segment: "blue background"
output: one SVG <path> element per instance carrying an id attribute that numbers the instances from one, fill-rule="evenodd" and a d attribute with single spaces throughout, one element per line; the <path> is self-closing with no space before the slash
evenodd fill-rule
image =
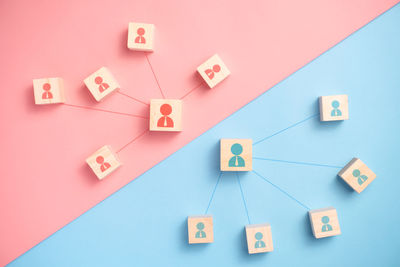
<path id="1" fill-rule="evenodd" d="M 400 266 L 400 261 L 400 185 L 398 155 L 400 144 L 400 4 L 387 12 L 195 140 L 14 261 L 8 266 L 270 266 Z M 271 253 L 248 255 L 244 229 L 248 221 L 237 178 L 234 173 L 223 173 L 209 210 L 214 219 L 215 242 L 211 244 L 188 245 L 186 219 L 188 215 L 204 214 L 219 174 L 219 138 L 251 138 L 256 142 L 318 112 L 318 95 L 349 94 L 350 121 L 321 123 L 318 117 L 313 117 L 254 146 L 253 156 L 281 160 L 343 166 L 354 157 L 360 157 L 378 176 L 363 193 L 357 194 L 336 176 L 340 168 L 288 163 L 276 161 L 253 160 L 253 169 L 290 195 L 293 199 L 251 172 L 239 174 L 251 223 L 271 223 L 275 251 Z M 306 209 L 294 199 L 313 209 L 333 206 L 337 209 L 343 235 L 318 240 L 313 237 Z"/>

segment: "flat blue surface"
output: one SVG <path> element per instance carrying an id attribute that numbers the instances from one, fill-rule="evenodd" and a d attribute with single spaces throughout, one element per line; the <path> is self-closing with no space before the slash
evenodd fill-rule
<path id="1" fill-rule="evenodd" d="M 254 101 L 249 104 L 89 211 L 13 262 L 8 266 L 252 266 L 400 266 L 400 260 L 400 167 L 398 154 L 400 150 L 400 4 L 392 9 Z M 253 168 L 284 192 L 252 173 L 239 173 L 251 223 L 271 223 L 275 251 L 266 254 L 248 255 L 244 227 L 248 221 L 239 185 L 234 173 L 223 173 L 208 212 L 214 216 L 215 243 L 210 244 L 188 245 L 186 219 L 188 215 L 204 214 L 219 174 L 219 138 L 251 138 L 256 142 L 312 115 L 318 113 L 318 95 L 348 94 L 350 103 L 350 121 L 322 123 L 315 117 L 277 134 L 254 146 L 253 156 L 279 160 L 324 164 L 332 166 L 319 166 L 253 159 Z M 318 240 L 313 238 L 307 214 L 307 208 L 321 208 L 333 205 L 337 208 L 343 235 Z M 340 169 L 334 166 L 343 166 L 354 156 L 361 158 L 378 176 L 364 192 L 357 194 L 335 176 Z"/>

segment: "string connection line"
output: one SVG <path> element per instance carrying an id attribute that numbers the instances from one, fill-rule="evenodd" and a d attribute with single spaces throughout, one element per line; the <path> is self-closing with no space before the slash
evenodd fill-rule
<path id="1" fill-rule="evenodd" d="M 118 150 L 115 152 L 118 153 L 120 152 L 124 149 L 129 145 L 141 137 L 146 133 L 148 132 L 147 128 L 146 130 L 142 132 L 142 133 L 135 137 L 133 139 L 123 146 Z"/>
<path id="2" fill-rule="evenodd" d="M 277 189 L 290 198 L 296 202 L 304 208 L 308 210 L 310 210 L 310 208 L 297 199 L 281 188 L 273 183 L 263 176 L 254 170 L 252 172 L 256 174 L 259 177 L 270 184 Z"/>
<path id="3" fill-rule="evenodd" d="M 209 201 L 208 205 L 206 209 L 205 214 L 207 214 L 211 204 L 214 197 L 214 195 L 215 193 L 221 178 L 223 172 L 220 172 L 220 173 L 218 177 L 217 181 L 211 195 L 211 197 Z"/>
<path id="4" fill-rule="evenodd" d="M 72 107 L 84 109 L 98 111 L 110 113 L 115 114 L 128 116 L 140 118 L 146 119 L 150 119 L 149 118 L 144 116 L 131 114 L 127 113 L 118 112 L 102 109 L 85 106 L 70 104 L 64 103 L 63 105 L 69 106 Z"/>
<path id="5" fill-rule="evenodd" d="M 251 223 L 248 210 L 246 201 L 244 195 L 242 187 L 238 173 L 239 172 L 236 172 L 236 176 L 238 183 L 240 189 L 241 195 L 243 202 L 247 217 L 249 225 L 250 223 L 251 225 Z"/>
<path id="6" fill-rule="evenodd" d="M 181 100 L 183 99 L 197 89 L 201 87 L 204 83 L 205 82 L 201 82 L 201 83 L 194 87 L 190 90 L 184 95 L 179 99 Z"/>
<path id="7" fill-rule="evenodd" d="M 339 166 L 323 164 L 313 163 L 305 162 L 293 161 L 281 160 L 277 159 L 263 158 L 257 157 L 253 157 L 253 159 L 260 160 L 270 161 L 275 162 L 285 163 L 294 164 L 310 166 L 326 167 L 331 168 L 338 168 L 340 169 L 344 167 Z"/>
<path id="8" fill-rule="evenodd" d="M 289 126 L 275 133 L 260 140 L 254 143 L 253 146 L 266 140 L 281 133 L 286 131 L 286 130 L 290 129 L 307 121 L 317 116 L 319 116 L 319 113 L 315 114 L 314 114 L 304 119 Z"/>
<path id="9" fill-rule="evenodd" d="M 159 83 L 159 81 L 156 75 L 152 65 L 150 61 L 146 52 L 144 52 L 145 55 L 148 63 L 150 67 L 154 77 L 159 88 L 161 94 L 164 99 L 166 98 L 163 92 Z"/>
<path id="10" fill-rule="evenodd" d="M 143 101 L 131 96 L 121 92 L 122 91 L 117 91 L 117 93 L 131 99 L 135 100 L 135 101 L 143 104 L 147 106 L 149 106 L 149 104 Z"/>

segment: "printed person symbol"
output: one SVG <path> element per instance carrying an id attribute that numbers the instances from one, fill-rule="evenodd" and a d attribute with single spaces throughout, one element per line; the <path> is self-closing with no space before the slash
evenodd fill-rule
<path id="1" fill-rule="evenodd" d="M 103 156 L 98 156 L 96 159 L 96 161 L 99 165 L 100 163 L 100 168 L 101 172 L 103 172 L 107 170 L 107 169 L 111 167 L 111 166 L 108 162 L 104 162 L 104 160 Z"/>
<path id="2" fill-rule="evenodd" d="M 50 92 L 51 86 L 49 83 L 44 83 L 42 87 L 45 92 L 43 92 L 42 97 L 42 99 L 53 99 L 53 94 Z"/>
<path id="3" fill-rule="evenodd" d="M 157 123 L 157 127 L 167 127 L 169 128 L 174 127 L 174 123 L 172 119 L 167 115 L 170 115 L 172 113 L 172 109 L 171 105 L 167 104 L 163 104 L 160 108 L 160 111 L 163 116 L 160 118 L 159 119 Z"/>
<path id="4" fill-rule="evenodd" d="M 342 113 L 340 109 L 339 108 L 340 104 L 339 101 L 335 100 L 334 101 L 333 100 L 331 104 L 333 108 L 333 110 L 331 112 L 331 116 L 333 117 L 338 116 L 342 116 Z"/>
<path id="5" fill-rule="evenodd" d="M 328 216 L 323 216 L 321 219 L 321 220 L 323 224 L 322 228 L 322 232 L 332 231 L 332 227 L 329 223 L 329 219 L 330 220 Z"/>
<path id="6" fill-rule="evenodd" d="M 242 153 L 243 149 L 242 145 L 237 143 L 236 143 L 231 146 L 231 151 L 234 156 L 230 158 L 229 163 L 229 167 L 245 167 L 245 163 L 244 159 L 240 156 L 238 156 Z"/>
<path id="7" fill-rule="evenodd" d="M 101 93 L 110 87 L 109 86 L 107 83 L 103 83 L 103 81 L 102 77 L 98 76 L 95 78 L 95 82 L 98 86 L 99 84 L 99 92 Z"/>
<path id="8" fill-rule="evenodd" d="M 212 69 L 207 69 L 205 70 L 205 74 L 207 75 L 210 80 L 212 80 L 214 77 L 215 73 L 218 73 L 221 69 L 221 67 L 217 64 L 213 66 Z"/>
<path id="9" fill-rule="evenodd" d="M 135 39 L 135 43 L 145 44 L 146 42 L 146 40 L 143 35 L 145 34 L 145 32 L 144 28 L 138 28 L 137 31 L 138 36 Z"/>
<path id="10" fill-rule="evenodd" d="M 255 239 L 257 240 L 255 243 L 255 248 L 264 248 L 266 245 L 264 241 L 262 241 L 263 235 L 261 232 L 257 232 L 255 235 Z"/>
<path id="11" fill-rule="evenodd" d="M 195 235 L 195 238 L 206 238 L 206 233 L 202 230 L 205 228 L 204 223 L 200 222 L 198 223 L 197 223 L 196 227 L 198 230 Z"/>
<path id="12" fill-rule="evenodd" d="M 352 174 L 355 178 L 358 178 L 358 184 L 361 185 L 369 178 L 365 175 L 361 175 L 361 173 L 359 169 L 355 169 Z"/>

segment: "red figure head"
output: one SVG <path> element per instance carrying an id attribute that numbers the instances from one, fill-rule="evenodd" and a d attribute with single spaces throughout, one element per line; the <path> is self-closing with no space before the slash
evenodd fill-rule
<path id="1" fill-rule="evenodd" d="M 105 159 L 101 156 L 99 156 L 96 158 L 96 162 L 99 164 L 103 164 L 104 160 Z"/>
<path id="2" fill-rule="evenodd" d="M 221 67 L 217 64 L 213 66 L 213 71 L 217 73 L 221 70 Z"/>
<path id="3" fill-rule="evenodd" d="M 168 104 L 163 104 L 160 108 L 160 110 L 161 114 L 165 116 L 170 115 L 172 111 L 172 107 Z"/>
<path id="4" fill-rule="evenodd" d="M 95 83 L 97 84 L 101 84 L 103 81 L 103 79 L 99 76 L 98 75 L 95 79 Z"/>
<path id="5" fill-rule="evenodd" d="M 43 90 L 48 91 L 51 89 L 51 85 L 49 83 L 45 83 L 44 85 L 43 83 Z"/>
<path id="6" fill-rule="evenodd" d="M 138 28 L 137 30 L 137 34 L 140 36 L 144 35 L 145 31 L 144 28 Z"/>

